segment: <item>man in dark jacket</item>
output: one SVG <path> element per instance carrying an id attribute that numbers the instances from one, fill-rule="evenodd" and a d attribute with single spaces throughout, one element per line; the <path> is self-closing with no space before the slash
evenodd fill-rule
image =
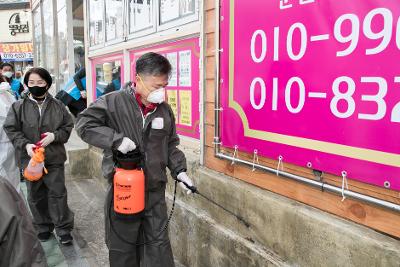
<path id="1" fill-rule="evenodd" d="M 70 233 L 73 227 L 73 214 L 70 210 L 67 203 L 67 193 L 65 185 L 64 163 L 67 158 L 64 145 L 69 139 L 73 126 L 72 119 L 65 107 L 59 100 L 55 99 L 47 92 L 53 82 L 49 73 L 44 68 L 32 68 L 25 74 L 24 81 L 30 92 L 29 97 L 13 103 L 6 118 L 3 128 L 15 148 L 20 169 L 25 169 L 33 155 L 36 146 L 41 146 L 45 148 L 45 163 L 48 173 L 36 182 L 27 181 L 28 201 L 33 217 L 33 221 L 38 231 L 38 236 L 41 241 L 45 241 L 49 239 L 54 228 L 62 244 L 69 244 L 72 240 Z"/>
<path id="2" fill-rule="evenodd" d="M 43 250 L 34 230 L 31 217 L 22 197 L 17 192 L 13 186 L 8 181 L 2 177 L 0 177 L 0 248 L 0 267 L 19 266 L 23 266 L 42 267 L 47 266 L 46 259 Z"/>
<path id="3" fill-rule="evenodd" d="M 130 151 L 137 149 L 144 155 L 145 191 L 145 210 L 143 216 L 132 220 L 122 220 L 117 217 L 111 205 L 113 195 L 112 186 L 109 189 L 105 205 L 106 240 L 109 251 L 110 265 L 119 267 L 128 266 L 138 266 L 142 262 L 143 266 L 162 267 L 174 266 L 172 251 L 167 231 L 163 231 L 167 221 L 167 211 L 165 197 L 165 190 L 167 181 L 166 166 L 170 169 L 172 176 L 192 186 L 192 182 L 186 174 L 186 160 L 183 152 L 178 149 L 179 139 L 176 133 L 175 120 L 173 113 L 169 105 L 164 102 L 165 96 L 165 90 L 171 70 L 171 65 L 165 57 L 155 53 L 147 53 L 137 60 L 136 69 L 138 83 L 134 89 L 129 82 L 123 90 L 110 93 L 101 97 L 78 116 L 77 130 L 82 139 L 92 145 L 104 149 L 103 162 L 103 174 L 111 183 L 114 173 L 114 165 L 113 152 L 118 151 L 125 154 Z M 144 255 L 139 255 L 136 244 L 140 243 L 138 236 L 143 234 L 145 244 Z M 181 182 L 181 187 L 188 190 Z"/>
<path id="4" fill-rule="evenodd" d="M 55 97 L 65 104 L 64 105 L 68 106 L 70 112 L 76 117 L 80 112 L 84 110 L 87 106 L 86 97 L 87 99 L 86 90 L 86 72 L 85 67 L 81 67 L 74 75 L 64 86 L 61 91 L 58 92 Z"/>

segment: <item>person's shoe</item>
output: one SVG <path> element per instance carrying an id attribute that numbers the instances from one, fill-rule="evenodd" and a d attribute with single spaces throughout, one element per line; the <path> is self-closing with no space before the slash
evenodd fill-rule
<path id="1" fill-rule="evenodd" d="M 72 238 L 71 234 L 67 234 L 59 236 L 59 240 L 61 244 L 66 245 L 68 245 L 72 243 L 73 237 Z"/>
<path id="2" fill-rule="evenodd" d="M 40 233 L 37 235 L 38 239 L 42 242 L 44 242 L 50 239 L 51 236 L 51 232 L 43 232 L 41 233 Z"/>

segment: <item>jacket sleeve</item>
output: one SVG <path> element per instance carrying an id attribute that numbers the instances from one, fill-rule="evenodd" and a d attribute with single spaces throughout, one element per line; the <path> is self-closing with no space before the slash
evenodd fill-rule
<path id="1" fill-rule="evenodd" d="M 81 91 L 85 91 L 85 89 L 82 83 L 81 79 L 85 77 L 86 75 L 86 73 L 85 68 L 81 68 L 73 77 L 74 81 L 76 85 L 80 92 Z"/>
<path id="2" fill-rule="evenodd" d="M 168 106 L 170 115 L 172 119 L 171 125 L 171 129 L 168 142 L 168 168 L 170 169 L 172 177 L 175 179 L 180 172 L 183 172 L 187 170 L 186 158 L 184 154 L 181 150 L 176 147 L 180 144 L 180 140 L 176 132 L 176 128 L 175 119 L 174 115 L 169 105 Z"/>
<path id="3" fill-rule="evenodd" d="M 58 143 L 67 143 L 69 138 L 71 134 L 71 132 L 74 126 L 73 123 L 71 116 L 64 105 L 60 105 L 63 111 L 63 118 L 61 126 L 54 132 L 55 138 L 55 140 L 54 141 Z"/>
<path id="4" fill-rule="evenodd" d="M 116 149 L 121 143 L 124 136 L 108 125 L 108 117 L 107 104 L 105 98 L 101 97 L 93 103 L 85 110 L 79 114 L 77 119 L 76 128 L 78 135 L 87 143 L 94 146 L 104 149 Z"/>
<path id="5" fill-rule="evenodd" d="M 2 203 L 0 206 L 0 256 L 0 266 L 47 266 L 45 254 L 39 241 L 36 236 L 36 232 L 32 224 L 32 220 L 24 202 L 22 198 L 12 186 L 4 178 L 0 177 L 0 202 Z"/>
<path id="6" fill-rule="evenodd" d="M 22 127 L 21 122 L 18 115 L 17 106 L 20 102 L 14 102 L 9 110 L 6 119 L 4 123 L 3 128 L 11 142 L 12 142 L 15 148 L 21 151 L 23 151 L 24 150 L 26 145 L 32 142 L 26 138 L 22 130 Z"/>

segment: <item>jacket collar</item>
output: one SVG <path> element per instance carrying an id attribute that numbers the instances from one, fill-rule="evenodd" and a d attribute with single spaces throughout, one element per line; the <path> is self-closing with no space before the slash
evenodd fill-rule
<path id="1" fill-rule="evenodd" d="M 53 98 L 51 94 L 47 93 L 47 94 L 41 104 L 43 104 Z M 30 99 L 28 100 L 35 102 L 33 103 L 39 104 L 39 102 L 33 98 L 31 94 L 29 94 L 27 99 Z"/>

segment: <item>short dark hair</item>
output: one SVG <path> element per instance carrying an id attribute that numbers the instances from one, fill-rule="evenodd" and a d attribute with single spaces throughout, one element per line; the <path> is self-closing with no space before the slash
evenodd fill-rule
<path id="1" fill-rule="evenodd" d="M 43 80 L 45 80 L 48 86 L 49 89 L 52 84 L 52 78 L 50 74 L 46 69 L 39 67 L 35 67 L 30 69 L 26 72 L 26 73 L 24 77 L 24 83 L 27 87 L 29 79 L 29 78 L 32 73 L 38 74 Z"/>
<path id="2" fill-rule="evenodd" d="M 137 61 L 136 64 L 136 74 L 142 75 L 146 75 L 159 76 L 165 75 L 169 76 L 171 74 L 171 70 L 172 68 L 170 63 L 167 58 L 157 53 L 152 52 L 148 52 L 140 57 Z"/>
<path id="3" fill-rule="evenodd" d="M 12 68 L 12 70 L 14 70 L 14 66 L 11 64 L 7 62 L 3 62 L 5 63 L 2 63 L 0 69 L 3 69 L 4 67 L 8 67 L 7 66 Z"/>

